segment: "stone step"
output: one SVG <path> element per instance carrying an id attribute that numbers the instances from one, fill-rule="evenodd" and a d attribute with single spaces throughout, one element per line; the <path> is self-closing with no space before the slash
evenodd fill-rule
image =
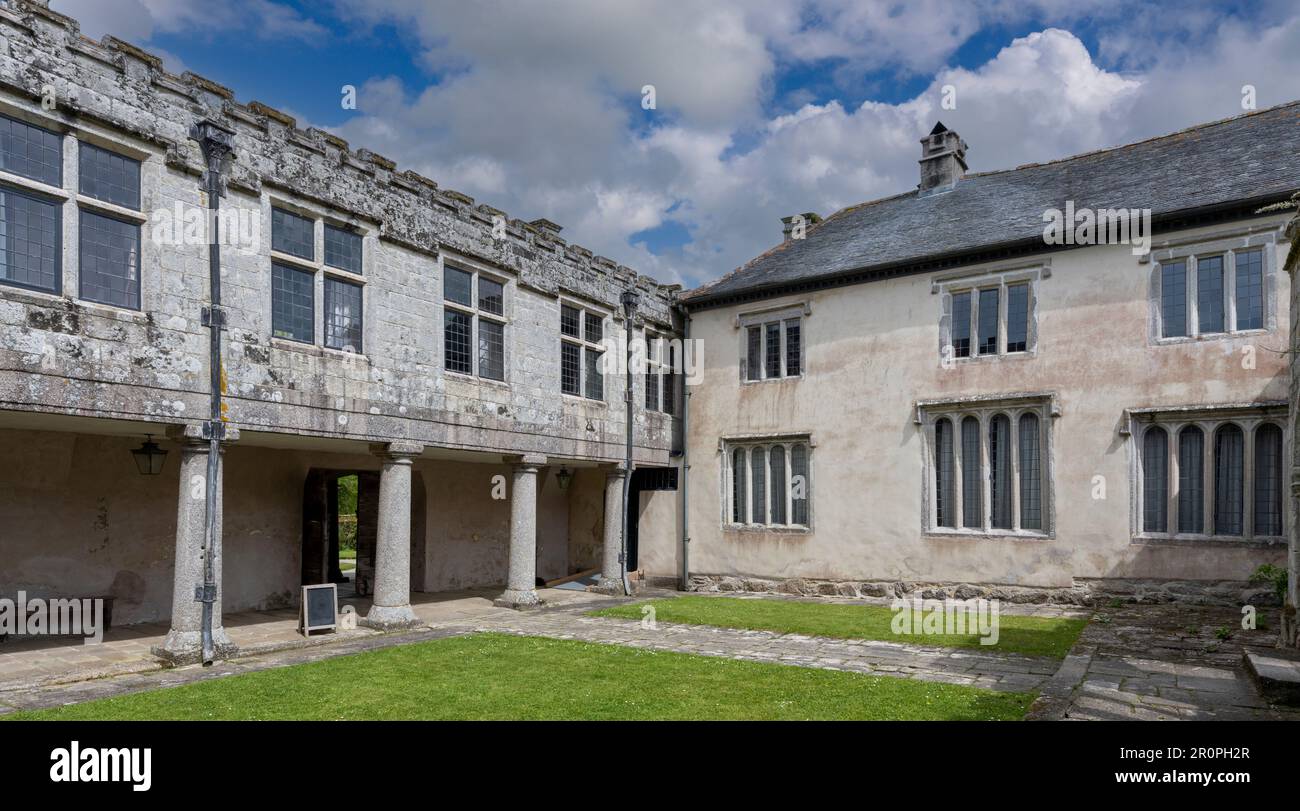
<path id="1" fill-rule="evenodd" d="M 1300 706 L 1300 651 L 1278 650 L 1266 652 L 1247 652 L 1244 656 L 1245 667 L 1263 695 L 1271 701 L 1287 705 Z"/>

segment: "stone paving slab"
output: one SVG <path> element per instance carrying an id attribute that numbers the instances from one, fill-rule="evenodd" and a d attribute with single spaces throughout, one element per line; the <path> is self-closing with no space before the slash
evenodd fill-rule
<path id="1" fill-rule="evenodd" d="M 846 640 L 762 631 L 657 622 L 653 628 L 644 626 L 637 620 L 585 616 L 587 608 L 491 618 L 476 625 L 478 630 L 547 637 L 728 658 L 977 686 L 992 690 L 1022 692 L 1039 690 L 1057 671 L 1059 663 L 1053 659 L 1001 653 L 986 653 L 971 649 L 929 647 L 872 640 Z"/>
<path id="2" fill-rule="evenodd" d="M 1102 620 L 1088 624 L 1055 682 L 1032 707 L 1029 718 L 1051 720 L 1300 720 L 1300 710 L 1274 705 L 1261 696 L 1242 665 L 1243 652 L 1271 650 L 1277 634 L 1269 630 L 1240 630 L 1240 613 L 1232 607 L 1173 605 L 1131 605 L 1101 609 Z"/>

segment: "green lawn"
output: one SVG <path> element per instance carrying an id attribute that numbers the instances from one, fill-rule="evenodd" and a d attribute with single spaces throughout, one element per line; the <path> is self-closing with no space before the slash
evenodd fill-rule
<path id="1" fill-rule="evenodd" d="M 86 703 L 6 716 L 12 719 L 762 719 L 801 719 L 1010 720 L 1022 717 L 1034 695 L 1023 693 L 999 693 L 970 687 L 569 641 L 485 633 L 412 644 Z"/>
<path id="2" fill-rule="evenodd" d="M 982 646 L 978 635 L 896 635 L 891 628 L 893 612 L 887 607 L 765 599 L 746 599 L 726 597 L 683 596 L 613 607 L 591 613 L 596 616 L 642 619 L 642 605 L 653 605 L 657 621 L 770 631 L 829 637 L 888 641 L 937 646 L 978 648 L 995 652 L 1064 658 L 1087 623 L 1087 619 L 1024 617 L 1000 613 L 998 642 L 994 645 Z"/>

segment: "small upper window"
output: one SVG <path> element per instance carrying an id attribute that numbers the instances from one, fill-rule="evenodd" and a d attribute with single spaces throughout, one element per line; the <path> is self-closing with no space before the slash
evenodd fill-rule
<path id="1" fill-rule="evenodd" d="M 486 278 L 480 277 L 478 284 L 478 293 L 479 307 L 483 312 L 495 315 L 502 315 L 504 311 L 504 286 L 499 282 Z"/>
<path id="2" fill-rule="evenodd" d="M 324 246 L 325 252 L 324 261 L 326 265 L 360 275 L 362 271 L 362 237 L 354 232 L 326 224 L 324 228 Z"/>
<path id="3" fill-rule="evenodd" d="M 1034 290 L 1043 274 L 1039 269 L 1022 269 L 974 278 L 958 278 L 937 283 L 937 291 L 942 293 L 941 338 L 943 361 L 1028 353 L 1034 350 L 1035 335 L 1032 327 L 1036 302 Z"/>
<path id="4" fill-rule="evenodd" d="M 1269 329 L 1270 302 L 1274 294 L 1267 283 L 1268 259 L 1265 246 L 1242 248 L 1232 246 L 1209 245 L 1177 256 L 1171 250 L 1158 260 L 1154 284 L 1158 285 L 1159 293 L 1153 299 L 1153 312 L 1158 316 L 1159 328 L 1153 334 L 1160 339 L 1196 338 L 1204 336 L 1225 336 L 1244 331 Z"/>
<path id="5" fill-rule="evenodd" d="M 79 190 L 83 195 L 127 208 L 140 210 L 140 162 L 83 141 L 79 146 Z"/>
<path id="6" fill-rule="evenodd" d="M 745 356 L 742 366 L 745 381 L 755 381 L 799 377 L 803 372 L 802 316 L 788 317 L 784 314 L 770 317 L 757 315 L 745 318 L 744 337 L 743 345 Z"/>
<path id="7" fill-rule="evenodd" d="M 315 261 L 314 246 L 314 221 L 279 208 L 272 208 L 272 250 L 311 261 Z"/>
<path id="8" fill-rule="evenodd" d="M 7 116 L 0 116 L 0 170 L 53 186 L 62 186 L 62 138 L 58 134 Z"/>

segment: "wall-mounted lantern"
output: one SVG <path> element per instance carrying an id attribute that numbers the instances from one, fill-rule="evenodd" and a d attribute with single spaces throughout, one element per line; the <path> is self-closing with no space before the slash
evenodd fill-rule
<path id="1" fill-rule="evenodd" d="M 556 475 L 558 486 L 561 491 L 567 490 L 573 478 L 573 473 L 568 470 L 564 465 Z"/>
<path id="2" fill-rule="evenodd" d="M 167 453 L 152 441 L 152 435 L 147 435 L 146 441 L 138 448 L 131 451 L 138 470 L 141 475 L 159 475 L 162 471 Z"/>

